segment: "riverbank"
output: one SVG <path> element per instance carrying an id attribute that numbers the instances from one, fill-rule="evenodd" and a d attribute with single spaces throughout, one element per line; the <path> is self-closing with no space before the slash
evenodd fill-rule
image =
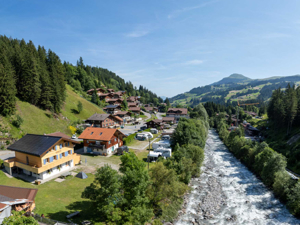
<path id="1" fill-rule="evenodd" d="M 210 130 L 206 143 L 205 152 L 205 158 L 201 176 L 192 180 L 190 185 L 193 189 L 190 194 L 185 197 L 185 203 L 177 219 L 174 224 L 178 225 L 189 224 L 226 224 L 230 223 L 237 224 L 300 224 L 300 221 L 290 214 L 286 208 L 279 200 L 274 197 L 273 193 L 266 188 L 263 183 L 238 160 L 232 154 L 222 142 L 215 130 Z"/>

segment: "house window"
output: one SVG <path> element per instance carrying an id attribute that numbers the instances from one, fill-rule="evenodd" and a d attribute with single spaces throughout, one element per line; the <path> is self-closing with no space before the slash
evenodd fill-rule
<path id="1" fill-rule="evenodd" d="M 67 152 L 64 153 L 66 158 L 68 156 L 68 152 Z"/>
<path id="2" fill-rule="evenodd" d="M 49 158 L 51 164 L 52 161 L 53 163 L 54 157 L 53 156 Z"/>
<path id="3" fill-rule="evenodd" d="M 67 143 L 65 143 L 65 147 L 67 147 Z"/>
<path id="4" fill-rule="evenodd" d="M 68 146 L 70 146 L 70 142 L 68 142 Z"/>
<path id="5" fill-rule="evenodd" d="M 63 145 L 61 143 L 60 145 L 60 149 L 62 149 Z"/>
<path id="6" fill-rule="evenodd" d="M 63 156 L 62 152 L 60 155 L 60 158 L 64 157 Z"/>
<path id="7" fill-rule="evenodd" d="M 43 160 L 44 166 L 47 162 L 47 159 L 45 159 Z"/>
<path id="8" fill-rule="evenodd" d="M 56 155 L 56 160 L 60 159 L 59 158 L 59 155 Z"/>
<path id="9" fill-rule="evenodd" d="M 111 144 L 111 141 L 109 141 L 108 144 Z"/>
<path id="10" fill-rule="evenodd" d="M 86 142 L 89 143 L 89 141 Z"/>
<path id="11" fill-rule="evenodd" d="M 70 150 L 69 152 L 70 156 L 72 154 L 72 150 Z"/>
<path id="12" fill-rule="evenodd" d="M 114 140 L 116 143 L 116 138 Z"/>
<path id="13" fill-rule="evenodd" d="M 55 146 L 55 150 L 58 150 L 57 145 Z"/>
<path id="14" fill-rule="evenodd" d="M 99 145 L 100 143 L 100 141 L 96 141 L 96 144 Z"/>

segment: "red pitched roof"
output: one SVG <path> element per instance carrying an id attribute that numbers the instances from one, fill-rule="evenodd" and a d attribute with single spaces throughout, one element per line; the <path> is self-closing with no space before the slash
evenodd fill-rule
<path id="1" fill-rule="evenodd" d="M 0 185 L 0 195 L 1 195 L 14 199 L 26 199 L 34 201 L 35 197 L 37 193 L 38 189 L 26 188 L 15 187 L 9 186 Z"/>
<path id="2" fill-rule="evenodd" d="M 169 108 L 167 112 L 167 114 L 170 114 L 178 112 L 181 114 L 187 114 L 187 108 Z"/>
<path id="3" fill-rule="evenodd" d="M 83 132 L 78 138 L 81 139 L 99 140 L 102 141 L 109 141 L 111 140 L 115 133 L 120 133 L 125 136 L 124 134 L 117 129 L 105 128 L 87 127 Z"/>
<path id="4" fill-rule="evenodd" d="M 49 136 L 62 137 L 67 139 L 71 139 L 71 137 L 61 132 L 54 132 L 56 133 L 46 134 Z"/>
<path id="5" fill-rule="evenodd" d="M 140 111 L 140 107 L 130 107 L 129 110 L 132 111 Z"/>

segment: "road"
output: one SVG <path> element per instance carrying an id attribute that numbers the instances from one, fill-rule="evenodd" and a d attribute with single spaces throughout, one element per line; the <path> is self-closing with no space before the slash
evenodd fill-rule
<path id="1" fill-rule="evenodd" d="M 148 113 L 143 111 L 144 115 L 148 118 L 146 118 L 140 123 L 142 124 L 134 125 L 127 125 L 122 129 L 119 130 L 126 135 L 129 135 L 136 132 L 143 126 L 144 126 L 145 121 L 150 118 L 151 118 L 151 114 Z"/>
<path id="2" fill-rule="evenodd" d="M 162 119 L 162 115 L 165 115 L 165 113 L 161 113 L 159 112 L 157 113 L 156 114 L 156 115 L 158 119 Z"/>
<path id="3" fill-rule="evenodd" d="M 15 157 L 15 153 L 12 151 L 7 150 L 3 151 L 0 151 L 0 159 L 5 160 L 8 158 Z"/>

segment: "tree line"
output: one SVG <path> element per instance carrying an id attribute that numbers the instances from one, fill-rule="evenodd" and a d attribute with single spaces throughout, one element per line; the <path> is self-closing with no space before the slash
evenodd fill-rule
<path id="1" fill-rule="evenodd" d="M 70 85 L 78 92 L 84 96 L 86 91 L 93 88 L 99 88 L 102 84 L 111 89 L 126 91 L 128 96 L 141 96 L 142 103 L 155 103 L 156 105 L 163 101 L 157 95 L 141 85 L 137 89 L 130 81 L 126 82 L 114 73 L 106 69 L 84 65 L 82 57 L 78 60 L 77 65 L 73 65 L 67 62 L 62 63 L 58 55 L 40 45 L 36 48 L 32 41 L 26 43 L 24 39 L 21 40 L 9 38 L 5 36 L 0 36 L 0 114 L 4 116 L 14 114 L 16 102 L 17 98 L 30 103 L 40 108 L 57 113 L 61 112 L 62 107 L 66 97 L 66 84 Z"/>
<path id="2" fill-rule="evenodd" d="M 228 148 L 235 156 L 238 159 L 260 178 L 266 186 L 273 189 L 274 193 L 282 202 L 286 204 L 291 213 L 296 216 L 300 216 L 300 181 L 293 180 L 285 170 L 287 163 L 286 158 L 269 147 L 267 143 L 264 142 L 260 143 L 245 139 L 242 127 L 230 132 L 227 130 L 228 126 L 225 119 L 225 113 L 220 113 L 219 115 L 209 119 L 215 121 L 214 126 L 217 130 L 221 139 Z"/>
<path id="3" fill-rule="evenodd" d="M 165 159 L 161 158 L 148 170 L 145 162 L 138 159 L 134 153 L 127 153 L 121 157 L 120 174 L 107 165 L 97 170 L 94 182 L 83 191 L 82 197 L 92 200 L 93 203 L 91 211 L 96 212 L 95 220 L 108 224 L 122 225 L 125 224 L 143 224 L 150 222 L 157 225 L 162 224 L 162 221 L 173 221 L 183 202 L 183 195 L 190 189 L 188 185 L 191 178 L 200 175 L 200 170 L 204 157 L 204 153 L 203 149 L 208 131 L 208 116 L 204 108 L 201 104 L 194 112 L 192 119 L 181 119 L 179 122 L 172 139 L 173 150 L 171 158 Z"/>

